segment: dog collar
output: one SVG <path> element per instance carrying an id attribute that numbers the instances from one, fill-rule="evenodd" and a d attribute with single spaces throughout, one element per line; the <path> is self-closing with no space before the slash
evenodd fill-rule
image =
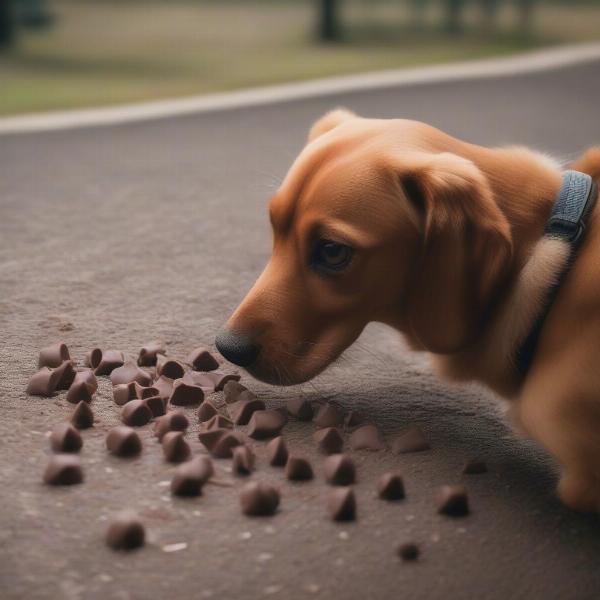
<path id="1" fill-rule="evenodd" d="M 531 330 L 518 349 L 515 356 L 515 367 L 522 376 L 526 374 L 531 364 L 543 325 L 561 286 L 573 263 L 574 259 L 584 237 L 587 221 L 596 203 L 598 193 L 596 184 L 589 175 L 576 171 L 569 170 L 564 172 L 562 185 L 545 228 L 544 237 L 564 240 L 569 246 L 569 254 L 564 266 L 556 281 L 547 292 L 545 303 Z"/>

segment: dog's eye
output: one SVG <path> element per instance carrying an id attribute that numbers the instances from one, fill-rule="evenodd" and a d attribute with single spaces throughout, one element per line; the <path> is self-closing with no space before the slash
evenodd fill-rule
<path id="1" fill-rule="evenodd" d="M 341 271 L 347 267 L 351 260 L 353 251 L 351 247 L 329 240 L 323 239 L 318 241 L 315 247 L 311 263 L 313 267 L 328 271 Z"/>

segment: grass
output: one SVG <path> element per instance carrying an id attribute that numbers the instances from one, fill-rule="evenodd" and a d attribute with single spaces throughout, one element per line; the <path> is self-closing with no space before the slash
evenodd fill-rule
<path id="1" fill-rule="evenodd" d="M 538 46 L 594 39 L 600 30 L 600 6 L 571 7 L 558 5 L 544 6 L 538 11 L 534 36 L 526 38 L 511 33 L 509 12 L 502 13 L 497 33 L 484 35 L 475 28 L 477 14 L 469 13 L 466 33 L 459 36 L 444 34 L 438 26 L 434 5 L 427 14 L 425 26 L 418 32 L 409 26 L 410 16 L 402 3 L 370 0 L 355 0 L 344 5 L 345 39 L 338 44 L 320 44 L 313 40 L 314 0 L 280 1 L 239 0 L 203 1 L 113 1 L 55 0 L 50 6 L 57 19 L 55 25 L 47 30 L 23 32 L 15 49 L 0 55 L 0 114 L 6 114 L 102 105 L 188 95 L 318 77 L 506 54 Z"/>

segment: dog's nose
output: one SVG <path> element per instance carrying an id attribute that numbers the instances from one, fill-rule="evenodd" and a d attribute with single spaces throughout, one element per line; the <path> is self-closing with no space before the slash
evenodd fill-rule
<path id="1" fill-rule="evenodd" d="M 260 350 L 260 346 L 254 342 L 248 335 L 239 333 L 224 329 L 218 333 L 215 342 L 218 351 L 229 361 L 241 367 L 248 367 L 255 361 L 259 354 Z"/>

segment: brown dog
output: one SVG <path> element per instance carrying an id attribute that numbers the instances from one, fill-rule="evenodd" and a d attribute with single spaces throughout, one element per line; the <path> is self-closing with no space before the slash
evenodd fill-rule
<path id="1" fill-rule="evenodd" d="M 274 234 L 272 257 L 256 284 L 230 319 L 216 343 L 225 357 L 247 368 L 252 375 L 269 383 L 290 384 L 306 381 L 322 371 L 352 343 L 371 320 L 386 323 L 403 333 L 413 349 L 431 352 L 438 372 L 455 381 L 479 380 L 513 402 L 513 413 L 524 430 L 545 445 L 563 466 L 558 492 L 565 503 L 580 510 L 600 510 L 600 307 L 600 230 L 598 210 L 591 215 L 586 237 L 544 324 L 531 366 L 524 377 L 514 368 L 514 354 L 541 312 L 547 293 L 567 261 L 568 247 L 564 241 L 541 236 L 561 184 L 561 167 L 545 156 L 524 148 L 489 149 L 460 141 L 422 123 L 405 120 L 376 120 L 360 118 L 344 109 L 325 114 L 311 129 L 308 142 L 270 203 L 270 216 Z M 571 167 L 600 178 L 600 149 L 591 149 Z"/>

